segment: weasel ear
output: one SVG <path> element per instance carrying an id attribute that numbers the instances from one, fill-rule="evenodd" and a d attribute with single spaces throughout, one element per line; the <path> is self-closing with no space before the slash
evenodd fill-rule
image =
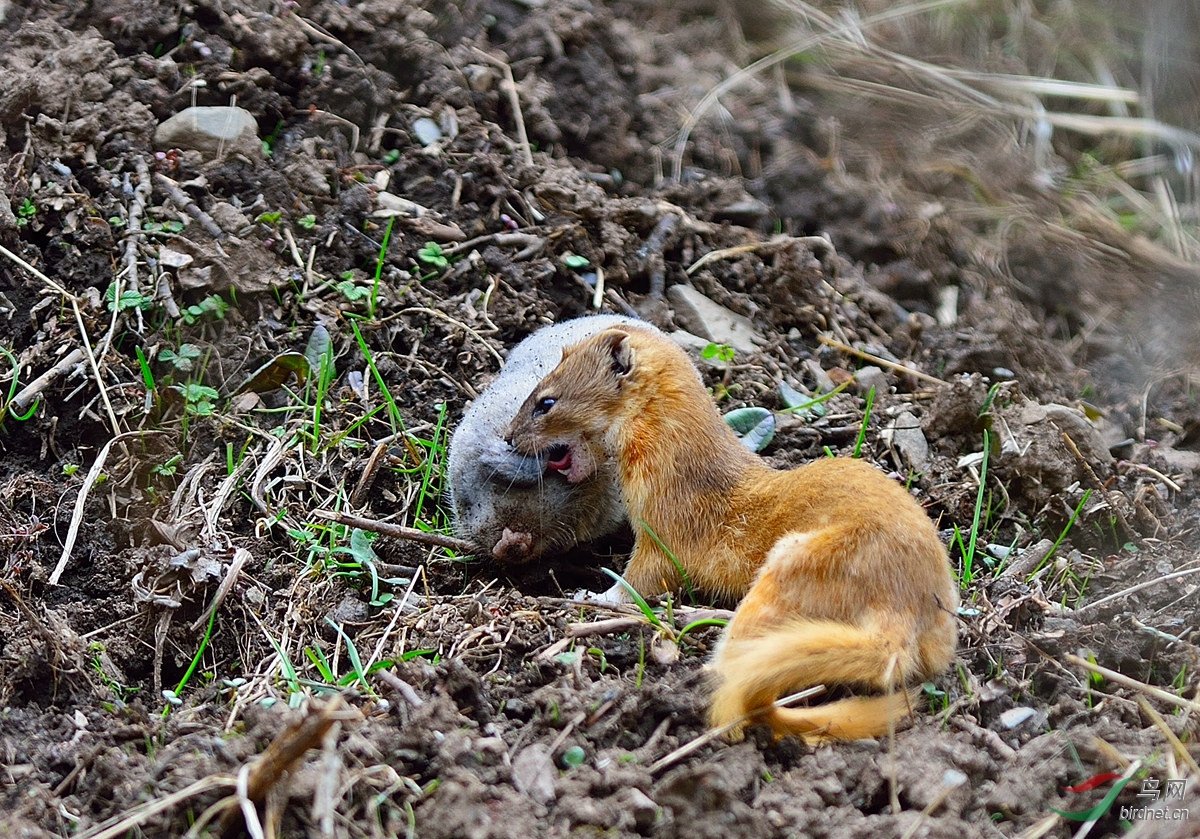
<path id="1" fill-rule="evenodd" d="M 634 358 L 634 351 L 630 345 L 628 332 L 616 329 L 610 329 L 603 334 L 603 341 L 608 350 L 611 357 L 611 370 L 619 378 L 625 378 L 632 370 Z"/>

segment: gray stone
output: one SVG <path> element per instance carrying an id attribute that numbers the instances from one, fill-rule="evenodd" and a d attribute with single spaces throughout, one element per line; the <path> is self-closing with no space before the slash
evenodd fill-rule
<path id="1" fill-rule="evenodd" d="M 684 328 L 710 342 L 732 346 L 738 353 L 752 353 L 765 343 L 765 339 L 755 328 L 749 319 L 726 308 L 709 299 L 693 287 L 684 285 L 673 285 L 668 290 L 668 296 L 673 307 L 676 320 Z"/>
<path id="2" fill-rule="evenodd" d="M 677 330 L 668 334 L 669 338 L 692 355 L 693 360 L 721 371 L 727 367 L 726 363 L 716 356 L 705 358 L 701 355 L 704 350 L 712 341 L 693 334 L 685 330 Z"/>
<path id="3" fill-rule="evenodd" d="M 533 743 L 520 751 L 512 761 L 512 773 L 513 783 L 517 790 L 535 802 L 543 806 L 553 802 L 556 796 L 554 783 L 556 772 L 549 749 L 544 743 Z"/>
<path id="4" fill-rule="evenodd" d="M 858 391 L 865 394 L 873 387 L 876 391 L 877 395 L 885 391 L 888 385 L 886 372 L 879 367 L 867 364 L 855 372 L 855 379 Z"/>
<path id="5" fill-rule="evenodd" d="M 175 148 L 198 151 L 209 160 L 224 157 L 232 153 L 239 153 L 253 158 L 262 156 L 262 146 L 258 136 L 256 120 L 250 112 L 242 108 L 225 106 L 197 106 L 188 108 L 162 122 L 155 131 L 154 140 L 156 147 L 163 149 Z"/>
<path id="6" fill-rule="evenodd" d="M 928 471 L 930 464 L 930 453 L 928 443 L 916 416 L 907 410 L 900 413 L 893 421 L 889 430 L 891 437 L 891 444 L 903 466 L 914 472 L 924 473 Z"/>

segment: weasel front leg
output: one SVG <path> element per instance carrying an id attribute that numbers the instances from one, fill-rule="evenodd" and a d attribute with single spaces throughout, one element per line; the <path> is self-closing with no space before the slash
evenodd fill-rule
<path id="1" fill-rule="evenodd" d="M 621 578 L 643 597 L 659 595 L 677 589 L 681 581 L 677 569 L 668 557 L 655 547 L 649 550 L 642 548 L 640 541 L 636 546 Z M 625 585 L 617 581 L 606 591 L 599 593 L 581 591 L 575 595 L 575 600 L 615 604 L 634 602 Z"/>
<path id="2" fill-rule="evenodd" d="M 674 563 L 655 545 L 647 538 L 639 536 L 628 564 L 623 575 L 625 581 L 643 596 L 653 596 L 676 590 L 681 582 L 679 573 Z M 623 587 L 618 582 L 610 591 L 621 588 L 624 602 L 630 601 Z"/>

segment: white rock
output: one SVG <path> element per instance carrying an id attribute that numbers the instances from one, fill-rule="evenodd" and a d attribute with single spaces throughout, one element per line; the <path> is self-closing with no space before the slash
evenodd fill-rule
<path id="1" fill-rule="evenodd" d="M 544 806 L 555 800 L 556 795 L 554 785 L 556 772 L 549 749 L 544 743 L 534 743 L 520 751 L 514 758 L 512 764 L 513 783 L 517 790 L 537 803 Z"/>
<path id="2" fill-rule="evenodd" d="M 171 117 L 159 125 L 155 132 L 154 141 L 157 148 L 164 149 L 174 148 L 194 150 L 211 159 L 227 156 L 232 153 L 240 153 L 249 157 L 261 157 L 262 147 L 255 118 L 250 112 L 242 108 L 225 106 L 198 106 L 190 107 Z"/>
<path id="3" fill-rule="evenodd" d="M 732 346 L 738 353 L 753 353 L 766 339 L 756 330 L 749 319 L 726 308 L 709 299 L 693 287 L 685 285 L 673 285 L 667 291 L 678 323 L 689 331 L 711 342 Z"/>
<path id="4" fill-rule="evenodd" d="M 892 447 L 899 457 L 902 465 L 914 472 L 926 473 L 930 466 L 930 455 L 929 446 L 918 419 L 914 414 L 907 410 L 901 412 L 893 421 L 889 429 Z"/>
<path id="5" fill-rule="evenodd" d="M 999 721 L 1006 729 L 1014 729 L 1037 715 L 1037 711 L 1033 708 L 1021 706 L 1023 707 L 1015 707 L 1003 712 L 1000 716 Z"/>

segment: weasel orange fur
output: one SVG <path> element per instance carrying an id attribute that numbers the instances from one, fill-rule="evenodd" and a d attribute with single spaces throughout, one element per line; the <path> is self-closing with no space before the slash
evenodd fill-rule
<path id="1" fill-rule="evenodd" d="M 624 504 L 637 537 L 624 579 L 645 596 L 674 590 L 682 584 L 680 571 L 647 530 L 671 550 L 694 588 L 727 601 L 741 600 L 711 663 L 718 680 L 709 718 L 715 728 L 753 714 L 780 735 L 795 734 L 812 741 L 880 736 L 909 711 L 913 695 L 908 687 L 948 667 L 955 649 L 957 593 L 945 551 L 927 514 L 901 486 L 860 460 L 825 458 L 789 471 L 775 471 L 744 447 L 720 417 L 689 357 L 668 338 L 634 326 L 609 328 L 563 351 L 562 361 L 531 393 L 510 425 L 508 439 L 518 451 L 548 456 L 549 465 L 574 482 L 585 480 L 607 457 L 616 460 Z M 875 693 L 804 708 L 770 708 L 780 696 L 819 684 L 866 688 Z M 739 738 L 745 721 L 732 728 L 731 737 Z"/>

